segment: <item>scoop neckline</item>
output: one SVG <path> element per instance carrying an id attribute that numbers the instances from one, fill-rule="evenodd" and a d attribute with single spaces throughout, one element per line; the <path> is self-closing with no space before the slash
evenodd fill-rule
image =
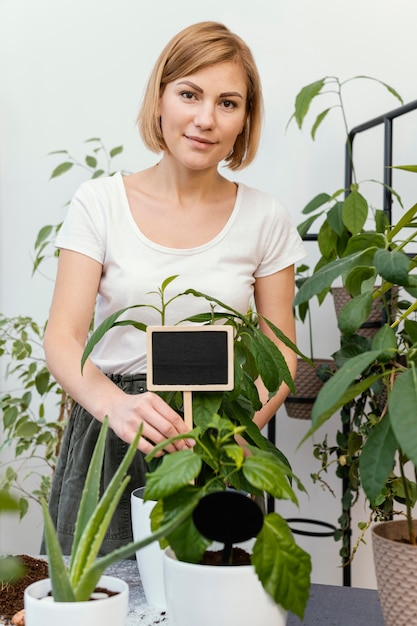
<path id="1" fill-rule="evenodd" d="M 133 230 L 140 240 L 149 247 L 168 254 L 185 255 L 199 253 L 211 248 L 219 243 L 227 234 L 230 230 L 236 218 L 241 202 L 241 197 L 244 185 L 231 180 L 237 187 L 235 202 L 231 213 L 226 223 L 216 236 L 209 241 L 199 246 L 191 248 L 173 248 L 161 245 L 145 236 L 135 221 L 132 214 L 128 200 L 125 187 L 123 180 L 123 172 L 118 172 L 114 175 L 118 182 L 119 192 L 122 198 L 123 207 Z"/>

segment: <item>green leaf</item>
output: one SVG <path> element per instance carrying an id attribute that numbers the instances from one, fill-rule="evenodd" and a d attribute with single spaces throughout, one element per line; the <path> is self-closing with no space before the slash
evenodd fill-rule
<path id="1" fill-rule="evenodd" d="M 113 158 L 119 154 L 123 151 L 123 146 L 121 145 L 111 149 L 109 153 L 111 158 Z"/>
<path id="2" fill-rule="evenodd" d="M 62 163 L 55 168 L 52 173 L 50 177 L 52 179 L 57 177 L 69 171 L 74 165 L 74 163 L 68 161 Z"/>
<path id="3" fill-rule="evenodd" d="M 188 484 L 197 477 L 201 469 L 202 461 L 199 455 L 194 454 L 192 450 L 181 450 L 173 454 L 167 454 L 164 458 L 162 464 L 154 472 L 147 474 L 147 478 L 145 496 L 145 500 L 156 500 L 169 496 Z"/>
<path id="4" fill-rule="evenodd" d="M 296 504 L 299 503 L 287 477 L 291 474 L 286 466 L 282 463 L 272 454 L 268 452 L 261 451 L 251 446 L 252 455 L 246 457 L 242 470 L 245 477 L 250 484 L 261 490 L 269 493 L 278 499 L 290 500 Z"/>
<path id="5" fill-rule="evenodd" d="M 199 392 L 197 391 L 193 393 L 192 401 L 194 421 L 195 425 L 203 429 L 205 429 L 211 421 L 214 414 L 218 413 L 219 408 L 222 400 L 222 394 L 213 392 Z"/>
<path id="6" fill-rule="evenodd" d="M 48 557 L 48 564 L 51 581 L 53 596 L 56 602 L 75 602 L 75 595 L 72 588 L 60 545 L 55 530 L 55 528 L 46 503 L 42 501 L 45 540 Z"/>
<path id="7" fill-rule="evenodd" d="M 313 140 L 315 140 L 316 133 L 319 127 L 324 120 L 327 116 L 332 107 L 330 107 L 321 112 L 317 117 L 313 126 L 311 130 L 311 135 Z"/>
<path id="8" fill-rule="evenodd" d="M 71 560 L 74 560 L 78 547 L 80 541 L 85 528 L 93 514 L 99 499 L 100 486 L 102 470 L 108 427 L 108 418 L 106 417 L 103 422 L 99 434 L 90 462 L 83 489 L 83 492 L 78 512 L 71 554 Z"/>
<path id="9" fill-rule="evenodd" d="M 331 286 L 336 278 L 348 271 L 352 267 L 361 264 L 362 258 L 367 258 L 371 249 L 366 249 L 345 257 L 338 259 L 329 263 L 316 272 L 306 280 L 297 293 L 294 300 L 294 305 L 296 306 L 309 300 Z"/>
<path id="10" fill-rule="evenodd" d="M 349 273 L 345 280 L 345 286 L 348 292 L 354 297 L 360 295 L 362 292 L 362 286 L 364 282 L 375 277 L 375 271 L 374 267 L 366 266 L 359 266 L 352 269 Z"/>
<path id="11" fill-rule="evenodd" d="M 317 195 L 311 200 L 308 203 L 303 209 L 302 212 L 304 214 L 309 214 L 319 208 L 328 203 L 331 197 L 326 193 L 323 192 Z"/>
<path id="12" fill-rule="evenodd" d="M 85 159 L 87 166 L 94 169 L 97 165 L 97 160 L 94 156 L 88 155 L 85 158 Z"/>
<path id="13" fill-rule="evenodd" d="M 122 322 L 117 322 L 119 317 L 128 310 L 136 308 L 146 307 L 149 305 L 133 305 L 117 311 L 105 319 L 92 334 L 89 339 L 83 353 L 81 361 L 81 372 L 83 369 L 86 361 L 95 347 L 106 333 L 115 326 L 120 325 L 137 325 L 138 328 L 145 330 L 146 326 L 138 322 L 130 320 L 126 320 Z"/>
<path id="14" fill-rule="evenodd" d="M 325 77 L 308 85 L 302 88 L 296 97 L 295 104 L 295 118 L 298 125 L 301 130 L 305 116 L 308 112 L 311 103 L 315 97 L 319 94 L 323 87 L 325 83 Z"/>
<path id="15" fill-rule="evenodd" d="M 351 299 L 345 304 L 338 317 L 338 325 L 343 334 L 345 334 L 349 336 L 353 334 L 365 323 L 369 316 L 372 305 L 372 292 L 366 292 Z"/>
<path id="16" fill-rule="evenodd" d="M 383 250 L 381 249 L 376 251 L 374 259 L 375 265 L 378 272 L 385 280 L 400 285 L 407 285 L 409 276 L 410 260 L 403 252 Z"/>
<path id="17" fill-rule="evenodd" d="M 298 547 L 286 522 L 276 513 L 270 513 L 264 519 L 264 525 L 257 538 L 253 550 L 252 561 L 258 576 L 266 590 L 272 597 L 277 604 L 299 616 L 302 621 L 309 596 L 311 567 L 311 558 L 305 551 Z"/>
<path id="18" fill-rule="evenodd" d="M 417 466 L 417 419 L 416 415 L 417 397 L 417 370 L 413 367 L 396 376 L 388 402 L 391 426 L 395 436 L 401 448 L 411 461 Z"/>
<path id="19" fill-rule="evenodd" d="M 392 166 L 393 169 L 398 169 L 417 173 L 417 165 L 405 165 L 401 166 Z"/>
<path id="20" fill-rule="evenodd" d="M 35 436 L 39 432 L 40 428 L 36 423 L 28 421 L 21 423 L 16 430 L 15 435 L 16 437 L 27 438 L 31 438 Z"/>
<path id="21" fill-rule="evenodd" d="M 372 363 L 379 357 L 380 351 L 376 350 L 372 350 L 351 358 L 327 381 L 321 389 L 313 406 L 312 413 L 312 422 L 313 426 L 304 438 L 303 441 L 311 435 L 320 426 L 338 410 L 361 392 L 361 389 L 369 387 L 372 381 L 378 379 L 378 376 L 372 377 L 363 381 L 357 385 L 351 385 L 367 368 Z"/>
<path id="22" fill-rule="evenodd" d="M 352 190 L 343 203 L 342 215 L 343 221 L 347 229 L 354 235 L 359 233 L 364 228 L 368 213 L 368 204 L 365 198 L 356 190 Z"/>
<path id="23" fill-rule="evenodd" d="M 374 424 L 367 438 L 364 446 L 359 458 L 359 466 L 361 483 L 366 495 L 372 504 L 378 498 L 385 487 L 388 478 L 394 467 L 394 459 L 397 447 L 397 442 L 391 428 L 389 415 L 387 413 L 378 423 Z"/>

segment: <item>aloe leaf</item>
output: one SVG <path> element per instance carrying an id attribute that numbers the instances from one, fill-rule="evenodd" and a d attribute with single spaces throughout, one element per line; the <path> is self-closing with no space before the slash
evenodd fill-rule
<path id="1" fill-rule="evenodd" d="M 397 441 L 391 428 L 389 415 L 387 413 L 381 420 L 372 427 L 359 458 L 360 480 L 365 493 L 372 504 L 385 488 L 387 480 L 394 466 L 394 459 L 397 447 Z"/>
<path id="2" fill-rule="evenodd" d="M 264 519 L 264 525 L 257 537 L 252 554 L 252 562 L 263 586 L 277 604 L 299 616 L 302 621 L 309 597 L 311 565 L 311 557 L 295 543 L 293 536 L 285 520 L 278 513 L 270 513 Z"/>
<path id="3" fill-rule="evenodd" d="M 70 575 L 72 584 L 76 585 L 85 567 L 86 562 L 92 558 L 91 553 L 91 546 L 94 545 L 94 537 L 100 531 L 100 527 L 103 522 L 104 517 L 107 521 L 107 527 L 110 521 L 106 516 L 106 511 L 113 506 L 117 505 L 123 492 L 120 492 L 120 485 L 125 480 L 128 469 L 133 460 L 142 431 L 142 424 L 128 449 L 123 459 L 101 498 L 98 504 L 93 517 L 85 529 L 83 535 L 80 539 L 77 549 L 71 561 Z"/>
<path id="4" fill-rule="evenodd" d="M 100 485 L 105 446 L 108 429 L 108 419 L 106 416 L 103 421 L 90 463 L 85 482 L 78 512 L 75 529 L 70 562 L 74 559 L 76 554 L 81 537 L 97 505 L 99 498 Z"/>
<path id="5" fill-rule="evenodd" d="M 139 550 L 147 546 L 156 541 L 161 540 L 168 536 L 181 524 L 190 517 L 199 499 L 193 499 L 182 503 L 181 507 L 176 509 L 174 514 L 166 521 L 156 529 L 149 536 L 135 542 L 131 542 L 96 560 L 92 566 L 84 571 L 77 586 L 77 591 L 80 597 L 83 589 L 88 588 L 94 590 L 100 578 L 108 567 L 122 560 L 129 559 Z"/>
<path id="6" fill-rule="evenodd" d="M 54 525 L 47 506 L 46 502 L 42 501 L 45 540 L 48 557 L 48 564 L 49 574 L 51 581 L 53 596 L 56 602 L 75 602 L 76 600 L 74 592 L 72 588 L 60 545 L 57 537 Z"/>

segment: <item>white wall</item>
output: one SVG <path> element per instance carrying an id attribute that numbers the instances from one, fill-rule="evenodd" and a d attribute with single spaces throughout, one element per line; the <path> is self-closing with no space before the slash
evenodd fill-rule
<path id="1" fill-rule="evenodd" d="M 302 206 L 318 191 L 333 191 L 343 185 L 343 129 L 336 114 L 312 143 L 307 129 L 301 133 L 293 124 L 285 131 L 299 87 L 329 74 L 345 78 L 364 73 L 391 83 L 407 102 L 417 98 L 417 87 L 412 65 L 417 7 L 415 0 L 402 0 L 394 5 L 390 0 L 291 0 L 235 0 L 203 2 L 161 0 L 153 3 L 137 0 L 0 0 L 0 310 L 9 315 L 28 313 L 40 321 L 46 320 L 54 275 L 31 277 L 31 260 L 35 235 L 43 224 L 59 222 L 64 214 L 64 205 L 81 179 L 80 174 L 47 181 L 56 161 L 47 153 L 64 148 L 80 156 L 84 155 L 83 141 L 93 136 L 102 137 L 108 147 L 123 143 L 125 150 L 119 166 L 129 170 L 141 169 L 156 159 L 140 145 L 134 121 L 144 85 L 159 50 L 176 31 L 193 22 L 210 19 L 223 22 L 246 39 L 255 55 L 263 78 L 266 118 L 263 142 L 256 163 L 235 178 L 273 192 L 287 205 L 298 223 Z M 309 491 L 309 499 L 302 497 L 300 515 L 335 521 L 339 513 L 339 501 L 312 484 L 309 475 L 317 469 L 312 458 L 312 443 L 296 449 L 309 424 L 287 418 L 283 408 L 277 417 L 278 442 L 293 461 L 295 471 L 302 476 Z M 350 127 L 398 106 L 397 101 L 374 83 L 352 86 L 349 99 Z M 20 525 L 9 519 L 0 521 L 0 550 L 37 552 L 42 527 L 38 510 Z M 342 577 L 337 554 L 339 547 L 332 539 L 313 539 L 306 543 L 314 558 L 314 581 L 340 584 Z M 315 313 L 315 355 L 326 357 L 338 347 L 338 336 L 331 301 Z M 353 583 L 360 586 L 374 586 L 372 561 L 367 547 L 353 565 Z M 396 147 L 397 162 L 416 161 L 415 136 L 408 127 Z M 299 327 L 300 348 L 307 349 L 305 328 Z M 314 244 L 308 244 L 309 264 L 314 264 Z M 338 481 L 329 476 L 329 481 L 339 494 Z M 375 154 L 379 170 L 379 153 Z"/>

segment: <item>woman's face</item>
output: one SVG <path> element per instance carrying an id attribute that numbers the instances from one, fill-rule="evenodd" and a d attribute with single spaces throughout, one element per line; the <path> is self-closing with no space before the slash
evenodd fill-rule
<path id="1" fill-rule="evenodd" d="M 163 136 L 168 149 L 168 153 L 189 169 L 199 170 L 215 167 L 232 151 L 237 136 L 242 132 L 246 117 L 246 103 L 247 95 L 246 76 L 240 65 L 234 62 L 225 62 L 210 66 L 167 84 L 159 102 L 159 112 Z"/>

